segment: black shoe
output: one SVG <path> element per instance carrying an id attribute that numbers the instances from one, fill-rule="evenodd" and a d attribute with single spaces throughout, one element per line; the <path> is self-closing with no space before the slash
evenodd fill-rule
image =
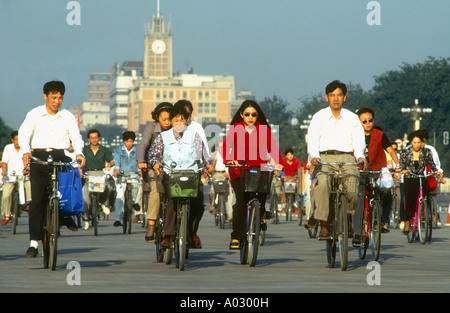
<path id="1" fill-rule="evenodd" d="M 133 207 L 135 211 L 139 211 L 140 209 L 140 205 L 138 203 L 134 203 L 136 204 L 133 204 Z"/>
<path id="2" fill-rule="evenodd" d="M 78 227 L 77 225 L 71 217 L 67 217 L 62 219 L 62 225 L 65 225 L 69 230 L 74 231 L 78 231 Z"/>
<path id="3" fill-rule="evenodd" d="M 305 228 L 313 229 L 314 228 L 318 225 L 318 220 L 317 220 L 312 216 L 311 216 L 306 224 L 305 223 Z"/>
<path id="4" fill-rule="evenodd" d="M 272 211 L 265 211 L 265 218 L 267 219 L 271 219 L 275 216 L 270 212 Z"/>
<path id="5" fill-rule="evenodd" d="M 33 247 L 29 247 L 25 254 L 25 257 L 28 258 L 32 258 L 36 257 L 38 253 L 38 249 L 37 249 Z"/>
<path id="6" fill-rule="evenodd" d="M 119 221 L 115 221 L 113 224 L 113 226 L 118 227 L 123 226 L 121 222 Z"/>
<path id="7" fill-rule="evenodd" d="M 362 236 L 360 235 L 355 234 L 353 239 L 352 241 L 352 245 L 353 247 L 357 247 L 361 246 L 362 240 Z"/>
<path id="8" fill-rule="evenodd" d="M 145 238 L 146 242 L 154 242 L 155 240 L 154 234 L 153 236 L 147 236 L 146 234 Z"/>

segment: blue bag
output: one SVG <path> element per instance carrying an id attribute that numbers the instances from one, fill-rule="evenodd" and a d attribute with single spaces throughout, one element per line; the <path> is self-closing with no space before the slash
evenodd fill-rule
<path id="1" fill-rule="evenodd" d="M 82 190 L 82 186 L 80 173 L 78 168 L 74 168 L 73 166 L 68 166 L 65 170 L 58 173 L 58 190 L 60 194 L 60 208 L 61 212 L 64 217 L 68 216 L 77 215 L 83 213 L 84 205 Z"/>

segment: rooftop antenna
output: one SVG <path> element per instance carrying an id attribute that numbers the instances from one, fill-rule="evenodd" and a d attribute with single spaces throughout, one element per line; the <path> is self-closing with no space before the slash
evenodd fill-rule
<path id="1" fill-rule="evenodd" d="M 157 17 L 160 17 L 160 0 L 157 0 Z"/>

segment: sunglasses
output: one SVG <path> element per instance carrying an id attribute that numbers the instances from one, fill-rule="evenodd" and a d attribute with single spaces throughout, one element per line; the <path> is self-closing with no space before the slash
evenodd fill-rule
<path id="1" fill-rule="evenodd" d="M 365 124 L 368 122 L 371 123 L 373 122 L 373 118 L 368 120 L 363 120 L 362 123 Z"/>
<path id="2" fill-rule="evenodd" d="M 249 117 L 251 115 L 253 117 L 257 117 L 257 113 L 253 113 L 255 112 L 251 113 L 244 113 L 245 118 L 246 117 Z"/>

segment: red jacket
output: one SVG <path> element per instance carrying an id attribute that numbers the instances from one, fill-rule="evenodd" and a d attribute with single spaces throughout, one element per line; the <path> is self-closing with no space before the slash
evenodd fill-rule
<path id="1" fill-rule="evenodd" d="M 231 126 L 224 142 L 223 143 L 223 152 L 224 164 L 233 160 L 237 160 L 242 164 L 242 160 L 246 160 L 246 165 L 253 166 L 259 166 L 262 164 L 267 164 L 269 154 L 273 159 L 275 163 L 283 165 L 283 159 L 269 127 L 263 124 L 257 123 L 255 129 L 249 134 L 245 129 L 245 123 L 242 121 Z M 240 177 L 240 173 L 239 168 L 229 168 L 229 172 L 231 180 Z"/>
<path id="2" fill-rule="evenodd" d="M 385 152 L 382 146 L 382 140 L 383 132 L 379 130 L 374 128 L 371 133 L 371 137 L 368 148 L 368 158 L 369 166 L 370 170 L 376 171 L 387 166 L 387 161 L 386 157 Z"/>

